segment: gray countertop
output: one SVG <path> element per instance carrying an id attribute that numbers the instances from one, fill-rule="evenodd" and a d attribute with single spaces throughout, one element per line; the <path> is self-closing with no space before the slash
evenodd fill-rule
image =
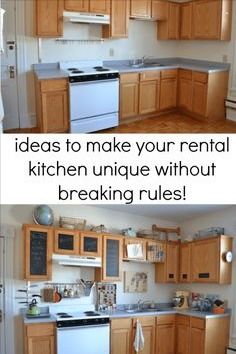
<path id="1" fill-rule="evenodd" d="M 131 313 L 124 310 L 118 310 L 110 312 L 106 311 L 107 312 L 101 312 L 101 314 L 109 316 L 109 318 L 132 318 L 146 316 L 154 316 L 154 317 L 158 316 L 174 314 L 181 314 L 183 315 L 196 317 L 206 319 L 228 317 L 230 316 L 230 312 L 226 312 L 225 314 L 214 314 L 210 312 L 201 312 L 190 310 L 185 310 L 165 309 L 161 310 L 163 311 L 147 312 L 143 312 L 145 311 L 139 312 L 133 312 Z M 51 314 L 49 318 L 27 318 L 24 314 L 23 319 L 25 325 L 29 324 L 48 323 L 52 322 L 56 322 L 56 318 L 52 315 Z"/>
<path id="2" fill-rule="evenodd" d="M 122 60 L 104 61 L 104 66 L 120 71 L 118 73 L 140 72 L 154 70 L 179 69 L 180 68 L 209 73 L 212 73 L 224 71 L 229 71 L 231 65 L 222 63 L 197 60 L 178 58 L 172 58 L 160 59 L 152 59 L 148 62 L 157 62 L 161 64 L 161 66 L 154 66 L 142 68 L 133 68 L 130 64 L 130 60 Z M 39 80 L 67 78 L 68 76 L 67 72 L 59 68 L 59 63 L 47 63 L 43 64 L 34 64 L 33 67 L 36 76 Z"/>

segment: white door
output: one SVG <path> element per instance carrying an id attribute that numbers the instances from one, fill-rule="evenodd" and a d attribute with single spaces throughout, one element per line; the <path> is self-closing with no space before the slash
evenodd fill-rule
<path id="1" fill-rule="evenodd" d="M 1 354 L 5 354 L 6 353 L 5 346 L 5 326 L 4 315 L 5 311 L 4 296 L 4 240 L 0 235 L 0 352 Z"/>
<path id="2" fill-rule="evenodd" d="M 5 11 L 3 25 L 3 35 L 4 53 L 1 54 L 1 87 L 4 110 L 5 116 L 3 122 L 3 130 L 16 129 L 20 127 L 19 124 L 18 98 L 17 89 L 17 80 L 16 59 L 17 55 L 16 42 L 16 4 L 15 0 L 0 0 L 1 6 Z"/>

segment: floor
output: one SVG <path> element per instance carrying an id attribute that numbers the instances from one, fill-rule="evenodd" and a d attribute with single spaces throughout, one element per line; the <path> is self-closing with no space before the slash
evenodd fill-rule
<path id="1" fill-rule="evenodd" d="M 129 123 L 120 125 L 119 127 L 105 130 L 103 131 L 99 131 L 99 133 L 236 133 L 236 122 L 225 120 L 219 122 L 213 123 L 208 123 L 202 122 L 182 114 L 176 113 L 169 114 L 152 118 L 148 118 L 141 121 L 136 121 Z M 6 132 L 9 133 L 38 133 L 38 128 L 30 128 L 28 129 L 16 129 Z"/>
<path id="2" fill-rule="evenodd" d="M 120 125 L 119 127 L 107 130 L 101 133 L 236 133 L 236 122 L 226 120 L 219 122 L 213 123 L 209 123 L 201 122 L 187 116 L 181 114 L 175 113 L 166 115 L 160 116 L 156 118 L 149 118 L 142 121 L 137 121 L 126 124 Z"/>

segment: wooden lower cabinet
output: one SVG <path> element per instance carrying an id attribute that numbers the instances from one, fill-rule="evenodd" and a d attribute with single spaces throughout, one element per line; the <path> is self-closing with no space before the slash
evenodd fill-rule
<path id="1" fill-rule="evenodd" d="M 193 83 L 193 91 L 192 108 L 192 112 L 200 116 L 206 116 L 207 102 L 207 83 L 197 82 L 199 81 L 194 80 Z"/>
<path id="2" fill-rule="evenodd" d="M 190 354 L 189 351 L 190 331 L 190 317 L 188 316 L 177 315 L 176 320 L 176 354 Z"/>
<path id="3" fill-rule="evenodd" d="M 138 111 L 139 89 L 139 74 L 137 73 L 132 73 L 128 74 L 124 74 L 120 75 L 120 120 L 122 121 L 128 118 L 130 118 L 138 115 Z"/>
<path id="4" fill-rule="evenodd" d="M 156 318 L 156 343 L 155 354 L 175 354 L 175 315 L 164 315 Z"/>
<path id="5" fill-rule="evenodd" d="M 177 104 L 177 77 L 178 71 L 176 70 L 164 70 L 162 71 L 161 72 L 161 76 L 160 97 L 160 110 L 164 110 L 176 108 Z"/>
<path id="6" fill-rule="evenodd" d="M 132 325 L 132 319 L 130 318 L 125 318 L 123 319 L 112 319 L 111 322 L 111 351 L 110 349 L 111 354 L 130 354 L 131 352 L 132 345 L 131 341 Z"/>
<path id="7" fill-rule="evenodd" d="M 36 108 L 37 122 L 39 129 L 41 133 L 64 133 L 68 132 L 69 126 L 69 104 L 68 83 L 68 79 L 61 79 L 39 80 L 36 79 Z"/>
<path id="8" fill-rule="evenodd" d="M 155 348 L 155 317 L 150 316 L 142 317 L 138 318 L 141 324 L 145 342 L 143 350 L 139 351 L 140 354 L 154 354 Z M 134 342 L 135 334 L 137 319 L 133 319 L 133 332 L 132 343 Z M 136 354 L 135 350 L 134 349 L 132 345 L 132 349 L 131 354 Z"/>
<path id="9" fill-rule="evenodd" d="M 156 112 L 159 108 L 159 95 L 160 87 L 158 82 L 156 81 L 149 81 L 145 82 L 141 82 L 140 85 L 140 92 L 139 109 L 139 113 L 142 114 L 147 114 Z"/>
<path id="10" fill-rule="evenodd" d="M 53 323 L 42 323 L 40 324 L 35 324 L 25 325 L 24 330 L 24 337 L 25 347 L 24 354 L 56 354 L 55 337 L 55 327 Z"/>

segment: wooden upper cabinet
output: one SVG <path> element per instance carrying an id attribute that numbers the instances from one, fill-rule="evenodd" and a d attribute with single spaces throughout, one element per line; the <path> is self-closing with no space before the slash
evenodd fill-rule
<path id="1" fill-rule="evenodd" d="M 132 326 L 132 319 L 130 318 L 122 318 L 118 319 L 112 319 L 111 322 L 111 354 L 130 354 L 133 343 L 131 340 Z"/>
<path id="2" fill-rule="evenodd" d="M 96 268 L 95 273 L 95 277 L 96 281 L 121 281 L 121 271 L 122 249 L 122 240 L 123 240 L 122 236 L 117 236 L 105 234 L 103 235 L 102 252 L 102 268 Z"/>
<path id="3" fill-rule="evenodd" d="M 164 21 L 168 19 L 168 5 L 166 1 L 164 0 L 152 0 L 152 18 L 159 21 Z"/>
<path id="4" fill-rule="evenodd" d="M 188 3 L 185 3 L 181 4 L 180 9 L 180 39 L 191 39 L 192 37 L 192 2 Z"/>
<path id="5" fill-rule="evenodd" d="M 193 14 L 192 18 L 193 22 L 193 39 L 209 39 L 230 40 L 231 36 L 232 10 L 232 0 L 201 0 L 193 2 Z"/>
<path id="6" fill-rule="evenodd" d="M 156 318 L 156 349 L 155 354 L 175 354 L 175 316 L 173 315 L 161 315 Z"/>
<path id="7" fill-rule="evenodd" d="M 111 21 L 110 25 L 104 25 L 102 28 L 102 34 L 103 38 L 124 38 L 128 37 L 129 21 L 129 16 L 130 4 L 129 0 L 111 0 Z"/>
<path id="8" fill-rule="evenodd" d="M 62 36 L 63 16 L 64 0 L 35 0 L 36 16 L 36 35 L 39 37 L 57 37 Z"/>
<path id="9" fill-rule="evenodd" d="M 151 18 L 151 6 L 152 8 L 151 0 L 131 0 L 130 5 L 130 17 L 135 18 Z"/>
<path id="10" fill-rule="evenodd" d="M 145 354 L 153 354 L 155 349 L 155 317 L 150 316 L 139 317 L 138 319 L 142 327 L 143 334 L 145 343 L 144 348 L 140 353 Z M 134 342 L 136 327 L 137 319 L 133 319 L 133 334 L 132 343 Z M 132 345 L 132 351 L 129 353 L 135 354 L 134 348 Z"/>
<path id="11" fill-rule="evenodd" d="M 139 238 L 125 237 L 123 241 L 123 258 L 126 259 L 133 259 L 146 260 L 146 243 L 147 243 L 146 239 Z M 136 258 L 134 257 L 129 257 L 128 251 L 128 247 L 134 247 L 134 250 L 137 246 L 136 252 L 137 251 L 139 247 L 141 250 L 142 256 Z"/>
<path id="12" fill-rule="evenodd" d="M 110 0 L 90 0 L 89 3 L 89 11 L 93 13 L 110 14 Z"/>
<path id="13" fill-rule="evenodd" d="M 219 283 L 220 284 L 230 284 L 232 279 L 232 263 L 225 262 L 224 255 L 228 251 L 232 251 L 232 238 L 225 236 L 219 236 L 221 237 L 209 238 L 210 239 L 196 241 L 192 243 L 191 267 L 192 269 L 192 278 L 193 282 Z"/>
<path id="14" fill-rule="evenodd" d="M 25 256 L 24 258 L 25 264 L 24 269 L 25 267 L 24 278 L 27 280 L 36 280 L 38 281 L 51 280 L 52 272 L 52 260 L 53 238 L 53 228 L 37 225 L 23 225 L 24 243 Z"/>
<path id="15" fill-rule="evenodd" d="M 80 255 L 85 256 L 101 257 L 102 253 L 102 235 L 97 233 L 91 232 L 81 232 L 80 235 Z"/>
<path id="16" fill-rule="evenodd" d="M 76 231 L 60 228 L 54 230 L 54 252 L 59 254 L 63 254 L 74 255 L 79 254 L 79 236 L 77 231 Z"/>
<path id="17" fill-rule="evenodd" d="M 167 13 L 167 20 L 159 21 L 157 25 L 157 38 L 161 40 L 166 40 L 171 39 L 175 40 L 179 39 L 180 31 L 180 4 L 172 2 L 164 2 L 163 7 L 163 13 Z"/>
<path id="18" fill-rule="evenodd" d="M 182 243 L 180 246 L 180 259 L 179 264 L 180 262 L 179 270 L 180 268 L 179 275 L 179 281 L 182 283 L 189 283 L 191 279 L 191 243 L 189 243 L 185 242 L 187 243 Z"/>
<path id="19" fill-rule="evenodd" d="M 70 11 L 87 12 L 89 12 L 89 0 L 65 0 L 64 7 L 65 5 L 65 10 Z"/>
<path id="20" fill-rule="evenodd" d="M 165 261 L 162 263 L 156 263 L 155 266 L 155 281 L 158 283 L 176 283 L 178 282 L 179 274 L 179 244 L 178 242 L 168 241 L 167 243 L 166 241 L 166 246 L 164 249 L 166 256 Z"/>

